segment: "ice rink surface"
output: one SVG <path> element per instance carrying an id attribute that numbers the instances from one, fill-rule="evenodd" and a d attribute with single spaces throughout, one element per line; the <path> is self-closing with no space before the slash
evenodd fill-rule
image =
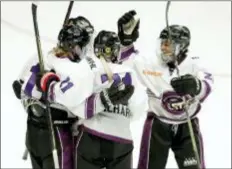
<path id="1" fill-rule="evenodd" d="M 230 75 L 231 67 L 231 2 L 209 2 L 177 2 L 173 1 L 171 5 L 169 14 L 170 24 L 184 24 L 190 28 L 192 36 L 190 51 L 190 56 L 199 56 L 201 60 L 200 64 L 212 72 L 215 76 L 214 91 L 205 103 L 199 116 L 200 120 L 200 126 L 204 139 L 204 143 L 205 159 L 207 168 L 231 168 L 231 79 Z M 18 100 L 15 97 L 11 87 L 12 83 L 17 77 L 24 64 L 31 55 L 36 54 L 36 46 L 34 36 L 30 2 L 1 2 L 1 168 L 31 168 L 30 161 L 24 161 L 21 159 L 24 149 L 26 121 L 26 114 Z M 131 9 L 135 9 L 140 17 L 141 21 L 140 37 L 136 45 L 145 58 L 151 58 L 155 56 L 156 39 L 160 32 L 165 26 L 165 8 L 166 2 L 129 2 L 115 1 L 107 2 L 75 2 L 71 16 L 85 15 L 95 26 L 96 32 L 102 29 L 117 30 L 116 21 L 121 15 Z M 63 21 L 68 4 L 68 2 L 40 2 L 38 9 L 38 21 L 44 53 L 56 44 L 56 38 Z M 139 120 L 131 125 L 135 142 L 134 159 L 134 167 L 136 167 L 143 124 L 144 119 Z M 170 152 L 167 168 L 176 168 L 176 164 L 172 152 Z"/>

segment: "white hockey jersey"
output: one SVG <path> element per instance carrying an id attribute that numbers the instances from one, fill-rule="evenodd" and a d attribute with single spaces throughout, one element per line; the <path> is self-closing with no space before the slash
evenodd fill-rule
<path id="1" fill-rule="evenodd" d="M 44 57 L 44 62 L 45 70 L 49 70 L 54 69 L 61 79 L 61 81 L 53 85 L 57 98 L 64 99 L 59 101 L 62 105 L 57 102 L 51 103 L 50 107 L 58 108 L 69 112 L 69 117 L 76 117 L 66 108 L 65 104 L 72 104 L 74 99 L 79 103 L 83 102 L 87 98 L 92 94 L 93 90 L 93 85 L 94 75 L 87 60 L 83 59 L 84 60 L 77 64 L 72 62 L 66 58 L 59 59 L 54 56 L 49 55 L 49 57 Z M 21 100 L 23 104 L 25 109 L 32 104 L 38 104 L 44 106 L 39 100 L 42 96 L 42 94 L 37 88 L 35 84 L 36 75 L 40 70 L 38 61 L 38 57 L 36 55 L 33 57 L 31 57 L 25 65 L 18 78 L 23 81 L 21 96 L 22 94 L 22 100 Z M 84 83 L 78 84 L 80 86 L 72 86 L 73 84 L 69 82 L 69 78 L 74 78 L 81 82 L 85 81 L 87 84 Z M 78 96 L 79 97 L 73 97 L 75 96 L 69 97 L 70 93 L 65 91 L 71 86 L 74 92 L 75 90 Z M 79 90 L 84 87 L 89 89 L 87 90 Z M 52 93 L 51 93 L 49 97 L 54 100 Z M 58 97 L 61 93 L 63 97 Z M 73 72 L 84 72 L 82 73 L 75 73 Z"/>
<path id="2" fill-rule="evenodd" d="M 103 107 L 99 100 L 99 92 L 104 88 L 108 88 L 113 83 L 109 83 L 109 82 L 101 63 L 97 65 L 99 65 L 99 73 L 96 77 L 95 86 L 95 91 L 97 94 L 92 98 L 83 104 L 83 109 L 78 111 L 82 111 L 84 110 L 92 114 L 98 113 L 98 114 L 89 119 L 82 121 L 84 128 L 89 132 L 100 137 L 118 142 L 128 143 L 132 143 L 132 138 L 130 128 L 131 121 L 135 120 L 141 117 L 144 112 L 144 110 L 148 107 L 147 102 L 147 97 L 143 87 L 138 81 L 138 80 L 134 71 L 126 66 L 114 64 L 109 64 L 114 76 L 113 75 L 114 83 L 119 83 L 121 79 L 125 84 L 130 84 L 134 85 L 135 89 L 134 93 L 129 101 L 128 106 L 118 105 L 111 107 L 107 110 Z"/>
<path id="3" fill-rule="evenodd" d="M 94 94 L 80 104 L 74 100 L 68 104 L 62 102 L 63 99 L 61 95 L 57 96 L 57 92 L 51 87 L 50 93 L 54 93 L 55 97 L 54 101 L 64 105 L 75 115 L 82 119 L 79 122 L 80 125 L 83 125 L 84 129 L 93 134 L 103 138 L 108 139 L 119 142 L 132 142 L 132 138 L 130 130 L 130 122 L 140 117 L 144 110 L 147 106 L 147 97 L 144 91 L 142 86 L 138 83 L 137 78 L 135 72 L 131 69 L 125 66 L 114 64 L 109 63 L 109 67 L 110 67 L 114 75 L 113 76 L 114 81 L 109 83 L 108 78 L 102 65 L 98 59 L 93 59 L 94 63 L 95 61 L 96 68 L 94 72 L 95 76 L 93 86 L 93 92 Z M 129 101 L 128 106 L 118 105 L 111 107 L 107 110 L 104 107 L 101 102 L 99 94 L 104 88 L 109 88 L 112 83 L 118 83 L 121 81 L 126 84 L 131 84 L 135 86 L 135 90 L 133 95 Z M 70 93 L 69 97 L 72 98 L 78 97 L 76 90 L 71 87 L 68 89 Z M 81 83 L 87 84 L 84 81 L 80 82 L 79 80 L 73 79 L 69 81 L 74 85 Z M 89 90 L 89 88 L 84 88 L 84 87 L 80 90 Z M 68 98 L 65 96 L 66 99 L 70 99 Z"/>
<path id="4" fill-rule="evenodd" d="M 157 62 L 151 61 L 146 61 L 140 56 L 134 53 L 130 56 L 126 56 L 131 58 L 127 60 L 124 64 L 129 65 L 137 72 L 138 77 L 143 85 L 147 88 L 148 101 L 149 107 L 149 111 L 155 114 L 161 121 L 172 124 L 176 124 L 183 123 L 187 121 L 187 117 L 184 108 L 184 103 L 185 103 L 181 97 L 177 95 L 170 84 L 171 79 L 178 76 L 176 69 L 171 76 L 168 67 L 161 62 L 155 55 L 153 59 Z M 195 97 L 195 101 L 191 105 L 188 110 L 189 115 L 193 118 L 197 115 L 201 108 L 201 104 L 206 98 L 212 90 L 213 78 L 212 74 L 197 66 L 197 60 L 200 58 L 195 58 L 187 57 L 179 66 L 179 75 L 191 74 L 195 76 L 201 80 L 202 88 L 200 94 Z"/>
<path id="5" fill-rule="evenodd" d="M 110 83 L 103 67 L 99 60 L 87 58 L 78 63 L 73 63 L 68 60 L 56 58 L 57 57 L 48 57 L 45 61 L 48 70 L 54 69 L 61 78 L 61 82 L 55 82 L 50 85 L 49 94 L 49 98 L 52 103 L 64 106 L 72 115 L 80 118 L 79 124 L 80 124 L 89 132 L 95 135 L 118 142 L 132 142 L 132 139 L 130 129 L 130 122 L 140 117 L 141 114 L 144 113 L 144 109 L 147 108 L 147 97 L 143 87 L 138 81 L 135 73 L 132 69 L 122 65 L 110 64 L 109 65 L 114 75 L 113 77 L 114 81 Z M 128 106 L 116 105 L 106 110 L 102 104 L 99 96 L 100 91 L 105 88 L 109 88 L 112 83 L 118 83 L 121 81 L 127 84 L 132 84 L 136 87 L 134 93 L 129 102 Z M 33 89 L 28 91 L 26 86 L 22 87 L 26 92 L 33 97 L 38 97 L 42 95 L 36 95 L 38 92 L 34 83 Z M 28 77 L 21 80 L 29 81 L 31 74 L 29 72 Z M 31 62 L 30 65 L 34 65 Z"/>

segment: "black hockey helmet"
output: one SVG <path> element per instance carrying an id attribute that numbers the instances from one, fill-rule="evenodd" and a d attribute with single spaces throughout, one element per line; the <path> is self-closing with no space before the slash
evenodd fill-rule
<path id="1" fill-rule="evenodd" d="M 94 27 L 93 26 L 88 19 L 82 16 L 79 16 L 75 18 L 71 18 L 69 19 L 67 24 L 70 25 L 68 24 L 72 24 L 76 25 L 81 28 L 86 30 L 89 34 L 93 34 L 94 30 Z"/>
<path id="2" fill-rule="evenodd" d="M 186 26 L 178 25 L 171 25 L 170 24 L 169 29 L 167 27 L 161 31 L 159 38 L 161 39 L 161 43 L 165 41 L 169 40 L 171 44 L 173 49 L 173 54 L 175 55 L 174 59 L 175 58 L 179 65 L 186 57 L 186 53 L 190 44 L 191 34 L 190 36 L 190 31 Z"/>
<path id="3" fill-rule="evenodd" d="M 99 58 L 102 56 L 104 57 L 107 62 L 113 62 L 113 63 L 117 62 L 118 57 L 120 53 L 120 41 L 117 34 L 114 32 L 102 30 L 103 31 L 100 31 L 94 40 L 94 51 L 95 55 Z"/>
<path id="4" fill-rule="evenodd" d="M 63 26 L 63 27 L 60 31 L 58 37 L 59 43 L 58 45 L 67 51 L 72 50 L 77 44 L 81 49 L 84 47 L 88 44 L 92 35 L 94 31 L 94 29 L 90 22 L 85 18 L 81 16 L 80 16 L 76 18 L 71 18 L 69 19 L 67 24 Z"/>

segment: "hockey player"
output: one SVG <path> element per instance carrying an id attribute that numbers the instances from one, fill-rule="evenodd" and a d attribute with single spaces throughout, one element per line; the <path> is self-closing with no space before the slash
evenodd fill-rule
<path id="1" fill-rule="evenodd" d="M 54 93 L 54 97 L 53 101 L 65 105 L 72 113 L 80 118 L 79 124 L 81 125 L 76 146 L 76 164 L 75 168 L 80 169 L 98 169 L 102 168 L 111 169 L 131 169 L 133 144 L 130 128 L 130 121 L 139 117 L 145 108 L 146 106 L 146 93 L 141 89 L 134 73 L 130 68 L 117 64 L 112 64 L 117 61 L 120 50 L 120 43 L 117 35 L 113 32 L 105 31 L 100 31 L 94 41 L 94 50 L 95 54 L 99 59 L 93 57 L 96 67 L 95 73 L 94 94 L 90 98 L 82 102 L 82 107 L 75 99 L 71 101 L 70 98 L 76 98 L 76 91 L 73 87 L 81 83 L 86 83 L 82 81 L 75 81 L 75 79 L 69 79 L 74 85 L 66 91 L 67 95 L 59 95 L 59 92 L 54 90 L 52 86 L 55 85 L 59 85 L 59 79 L 56 74 L 52 73 L 46 74 L 40 79 L 40 86 L 42 90 L 46 90 L 50 93 Z M 100 61 L 101 57 L 105 59 L 107 63 L 103 65 Z M 117 95 L 113 101 L 110 90 Z M 124 96 L 122 100 L 116 100 L 123 94 Z M 69 99 L 71 102 L 64 102 L 64 100 Z M 49 86 L 49 88 L 44 87 L 42 86 Z M 112 74 L 112 82 L 110 79 Z"/>
<path id="2" fill-rule="evenodd" d="M 13 82 L 13 87 L 16 97 L 21 100 L 25 109 L 28 114 L 27 124 L 26 145 L 30 155 L 33 169 L 50 169 L 54 168 L 50 135 L 48 128 L 48 124 L 45 115 L 46 111 L 41 92 L 35 87 L 36 83 L 36 75 L 40 70 L 37 58 L 31 58 L 26 64 L 19 78 Z M 86 18 L 79 16 L 79 17 L 70 19 L 68 25 L 76 25 L 75 29 L 76 33 L 75 36 L 70 36 L 69 32 L 73 27 L 67 25 L 60 31 L 59 38 L 59 44 L 53 51 L 53 61 L 57 63 L 61 60 L 65 63 L 67 62 L 75 64 L 75 71 L 85 71 L 87 75 L 92 76 L 92 71 L 86 59 L 78 65 L 76 63 L 80 61 L 82 53 L 89 42 L 94 28 Z M 58 165 L 63 169 L 73 169 L 73 144 L 71 127 L 72 123 L 76 120 L 76 116 L 72 115 L 64 106 L 57 104 L 51 104 L 50 106 L 52 117 L 54 121 L 55 136 L 57 145 L 59 160 L 60 164 Z M 72 49 L 67 49 L 65 45 L 70 43 L 74 43 L 76 46 Z M 46 70 L 52 69 L 56 71 L 55 68 L 45 62 Z M 65 81 L 60 85 L 60 89 L 64 91 L 69 84 L 66 87 Z M 78 79 L 84 80 L 83 76 Z M 83 99 L 88 97 L 82 96 Z"/>
<path id="3" fill-rule="evenodd" d="M 178 25 L 171 25 L 168 29 L 166 28 L 161 31 L 158 41 L 157 55 L 151 62 L 146 62 L 134 54 L 130 56 L 132 60 L 128 61 L 134 68 L 141 81 L 147 88 L 149 108 L 147 118 L 144 125 L 139 158 L 138 169 L 164 169 L 168 158 L 169 151 L 170 147 L 174 153 L 179 168 L 184 169 L 194 169 L 198 167 L 197 160 L 194 153 L 187 120 L 186 111 L 187 111 L 190 116 L 193 129 L 196 140 L 195 139 L 200 159 L 200 167 L 205 169 L 202 137 L 199 126 L 199 121 L 196 115 L 200 112 L 202 104 L 212 90 L 213 79 L 212 74 L 199 67 L 195 60 L 198 58 L 191 58 L 188 54 L 189 47 L 191 38 L 190 31 L 186 26 Z M 118 32 L 122 44 L 129 47 L 127 49 L 133 48 L 133 42 L 135 42 L 138 36 L 138 28 L 132 24 L 135 20 L 136 11 L 130 11 L 122 16 L 118 22 Z M 132 29 L 131 34 L 125 34 L 126 29 Z M 186 110 L 186 107 L 187 101 L 191 101 L 191 103 Z M 126 27 L 123 25 L 130 25 Z"/>

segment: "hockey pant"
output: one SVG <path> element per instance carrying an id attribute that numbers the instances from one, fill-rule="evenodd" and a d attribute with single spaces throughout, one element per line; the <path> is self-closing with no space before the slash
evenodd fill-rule
<path id="1" fill-rule="evenodd" d="M 108 169 L 131 169 L 132 167 L 132 158 L 133 144 L 131 143 L 126 143 L 128 144 L 116 142 L 102 138 L 103 137 L 96 136 L 85 131 L 83 127 L 80 127 L 80 132 L 79 132 L 76 140 L 75 155 L 75 169 L 103 169 L 101 168 Z"/>
<path id="2" fill-rule="evenodd" d="M 33 169 L 54 169 L 54 163 L 53 159 L 50 132 L 47 127 L 42 126 L 38 124 L 35 124 L 32 119 L 31 121 L 30 118 L 27 123 L 26 144 L 26 146 L 29 152 Z M 70 125 L 65 125 L 55 126 L 54 124 L 54 129 L 55 135 L 56 145 L 58 156 L 60 169 L 73 169 L 74 165 L 73 152 L 74 147 L 72 134 L 71 132 Z"/>
<path id="3" fill-rule="evenodd" d="M 149 113 L 146 120 L 144 125 L 139 158 L 138 169 L 164 169 L 166 165 L 170 147 L 175 155 L 175 157 L 177 164 L 180 169 L 194 169 L 198 168 L 196 159 L 193 151 L 191 139 L 189 131 L 188 124 L 186 123 L 175 125 L 167 124 L 160 121 L 153 113 Z M 200 132 L 198 118 L 191 119 L 197 146 L 201 164 L 201 168 L 205 168 L 204 161 L 204 157 L 202 136 Z"/>

